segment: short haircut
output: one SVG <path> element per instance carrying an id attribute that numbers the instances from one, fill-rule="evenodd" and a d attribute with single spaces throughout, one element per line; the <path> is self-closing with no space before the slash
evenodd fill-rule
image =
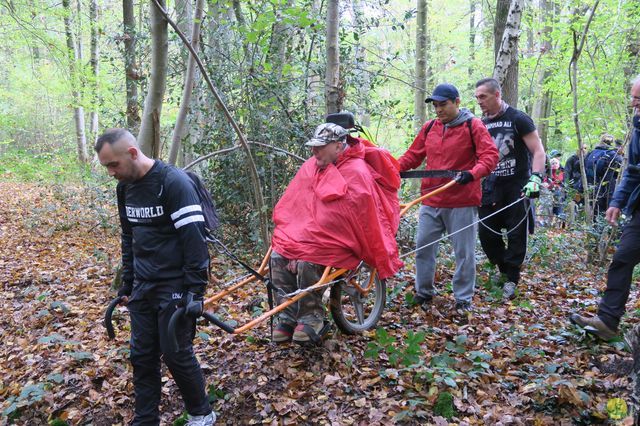
<path id="1" fill-rule="evenodd" d="M 477 88 L 484 85 L 488 86 L 493 92 L 493 93 L 500 92 L 501 92 L 501 88 L 500 84 L 496 79 L 492 78 L 485 78 L 478 81 L 475 86 Z"/>
<path id="2" fill-rule="evenodd" d="M 126 129 L 118 128 L 113 128 L 107 130 L 98 138 L 94 147 L 95 152 L 99 153 L 103 147 L 105 143 L 111 145 L 131 134 Z"/>

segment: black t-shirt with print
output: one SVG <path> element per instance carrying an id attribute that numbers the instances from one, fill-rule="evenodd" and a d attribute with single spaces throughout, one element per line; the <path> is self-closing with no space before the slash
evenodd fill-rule
<path id="1" fill-rule="evenodd" d="M 512 107 L 508 107 L 504 114 L 492 119 L 482 119 L 493 139 L 499 153 L 499 161 L 495 170 L 483 181 L 483 204 L 488 204 L 495 201 L 495 194 L 491 195 L 495 190 L 495 186 L 512 185 L 523 186 L 527 181 L 530 175 L 531 160 L 529 151 L 522 137 L 536 130 L 533 120 L 526 114 Z"/>

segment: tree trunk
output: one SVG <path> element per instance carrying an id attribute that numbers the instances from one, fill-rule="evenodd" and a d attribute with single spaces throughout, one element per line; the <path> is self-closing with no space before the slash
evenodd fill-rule
<path id="1" fill-rule="evenodd" d="M 191 100 L 191 96 L 194 84 L 194 77 L 197 64 L 193 55 L 189 55 L 187 66 L 185 71 L 184 84 L 181 103 L 172 137 L 172 143 L 169 156 L 169 163 L 175 164 L 177 159 L 184 133 L 185 124 Z M 203 15 L 204 0 L 196 0 L 195 10 L 195 14 L 191 31 L 191 45 L 197 52 L 199 45 L 201 23 Z"/>
<path id="2" fill-rule="evenodd" d="M 469 5 L 470 9 L 469 20 L 469 64 L 467 72 L 468 72 L 469 84 L 469 92 L 474 93 L 475 83 L 473 76 L 473 73 L 475 65 L 476 33 L 476 24 L 475 20 L 476 10 L 476 0 L 469 0 Z M 470 110 L 475 114 L 476 103 L 471 101 L 470 106 Z"/>
<path id="3" fill-rule="evenodd" d="M 123 0 L 123 24 L 124 54 L 126 85 L 126 117 L 128 129 L 134 134 L 138 132 L 140 124 L 140 120 L 138 100 L 138 92 L 137 81 L 139 78 L 139 74 L 136 63 L 136 41 L 137 37 L 135 29 L 136 24 L 134 13 L 133 0 Z"/>
<path id="4" fill-rule="evenodd" d="M 569 67 L 569 72 L 573 102 L 573 114 L 577 140 L 579 148 L 583 145 L 580 128 L 579 119 L 577 76 L 578 70 L 577 63 L 582 52 L 589 28 L 600 0 L 596 0 L 594 4 L 587 22 L 581 37 L 577 40 L 579 36 L 574 32 L 574 50 Z M 587 179 L 585 165 L 584 161 L 585 157 L 583 149 L 578 150 L 584 192 L 584 202 L 586 219 L 588 224 L 591 224 L 593 219 Z"/>
<path id="5" fill-rule="evenodd" d="M 339 112 L 342 106 L 342 100 L 340 91 L 339 72 L 339 33 L 339 0 L 329 0 L 328 5 L 326 23 L 326 58 L 327 64 L 325 78 L 325 102 L 327 114 Z"/>
<path id="6" fill-rule="evenodd" d="M 320 111 L 322 108 L 321 104 L 324 94 L 321 75 L 312 66 L 312 61 L 317 45 L 316 40 L 319 34 L 317 26 L 311 27 L 311 39 L 310 37 L 308 52 L 306 56 L 304 77 L 305 79 L 305 99 L 303 103 L 304 115 L 304 122 L 306 125 L 309 121 L 309 117 L 316 116 L 316 111 Z M 313 0 L 311 7 L 311 16 L 321 16 L 322 10 L 323 0 Z M 302 44 L 305 41 L 304 36 L 302 36 Z"/>
<path id="7" fill-rule="evenodd" d="M 417 0 L 416 46 L 415 74 L 414 103 L 414 131 L 418 132 L 426 120 L 426 105 L 425 100 L 426 96 L 428 51 L 427 40 L 427 15 L 428 7 L 427 0 Z"/>
<path id="8" fill-rule="evenodd" d="M 354 33 L 359 35 L 354 46 L 354 63 L 353 67 L 354 71 L 352 79 L 355 90 L 355 108 L 354 113 L 360 124 L 366 127 L 370 126 L 370 120 L 371 116 L 370 111 L 371 98 L 370 94 L 371 86 L 371 80 L 366 57 L 366 50 L 362 43 L 361 36 L 367 33 L 366 13 L 364 9 L 366 5 L 364 0 L 352 0 L 351 4 L 352 10 Z"/>
<path id="9" fill-rule="evenodd" d="M 551 74 L 549 67 L 545 63 L 544 57 L 550 52 L 552 47 L 550 36 L 552 29 L 549 23 L 553 16 L 553 0 L 540 0 L 539 9 L 541 12 L 540 20 L 545 24 L 540 35 L 541 40 L 540 45 L 540 56 L 539 61 L 541 65 L 538 76 L 537 87 L 541 94 L 534 104 L 532 117 L 537 126 L 538 132 L 541 140 L 546 151 L 548 142 L 548 132 L 549 124 L 548 119 L 551 106 L 551 98 L 549 90 L 543 86 Z"/>
<path id="10" fill-rule="evenodd" d="M 159 126 L 163 99 L 165 91 L 168 55 L 167 22 L 152 2 L 151 4 L 150 11 L 151 54 L 151 72 L 148 92 L 146 96 L 138 140 L 142 151 L 148 156 L 152 158 L 158 158 L 160 155 L 160 142 L 159 138 L 160 130 Z M 162 7 L 165 8 L 165 0 L 159 0 Z"/>
<path id="11" fill-rule="evenodd" d="M 95 144 L 97 142 L 99 122 L 98 121 L 98 115 L 99 95 L 98 91 L 99 73 L 99 38 L 98 23 L 99 13 L 97 0 L 91 0 L 90 7 L 91 43 L 90 41 L 90 62 L 92 78 L 92 96 L 89 131 L 91 144 Z"/>
<path id="12" fill-rule="evenodd" d="M 71 93 L 74 105 L 74 119 L 76 130 L 77 153 L 79 162 L 86 163 L 88 160 L 88 156 L 86 144 L 84 110 L 81 104 L 81 99 L 80 82 L 78 68 L 78 52 L 73 31 L 73 22 L 72 18 L 73 14 L 69 0 L 63 0 L 63 7 L 65 11 L 64 20 L 67 47 L 68 51 L 68 60 L 70 73 L 71 87 Z"/>
<path id="13" fill-rule="evenodd" d="M 276 19 L 272 27 L 270 45 L 266 60 L 271 66 L 274 81 L 279 81 L 282 76 L 283 65 L 286 63 L 287 41 L 290 35 L 290 26 L 282 18 L 282 6 L 274 9 L 274 12 Z M 292 7 L 294 1 L 290 0 L 287 0 L 283 7 L 288 8 Z"/>
<path id="14" fill-rule="evenodd" d="M 495 63 L 493 77 L 502 85 L 502 98 L 513 107 L 517 107 L 518 95 L 518 49 L 519 31 L 523 6 L 523 0 L 497 0 L 496 13 L 494 28 L 494 43 Z"/>

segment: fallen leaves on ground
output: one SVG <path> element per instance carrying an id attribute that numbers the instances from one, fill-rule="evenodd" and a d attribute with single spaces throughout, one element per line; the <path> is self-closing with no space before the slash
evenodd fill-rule
<path id="1" fill-rule="evenodd" d="M 231 336 L 212 326 L 199 326 L 195 346 L 209 385 L 209 392 L 221 424 L 310 424 L 347 425 L 394 424 L 545 425 L 598 423 L 624 417 L 631 386 L 625 368 L 610 367 L 630 361 L 622 343 L 601 344 L 569 324 L 566 317 L 573 310 L 595 312 L 598 294 L 604 287 L 603 269 L 584 266 L 573 233 L 555 230 L 539 233 L 537 244 L 548 252 L 535 254 L 525 269 L 517 300 L 502 304 L 492 271 L 481 264 L 472 314 L 461 317 L 454 313 L 451 291 L 444 286 L 427 313 L 407 303 L 412 285 L 412 260 L 402 272 L 388 282 L 388 305 L 378 325 L 387 333 L 372 331 L 359 336 L 347 336 L 334 329 L 320 347 L 270 344 L 268 322 L 242 335 Z M 102 323 L 105 306 L 116 295 L 110 288 L 119 255 L 119 238 L 112 193 L 65 187 L 0 181 L 0 281 L 2 288 L 0 327 L 0 394 L 2 418 L 24 425 L 41 425 L 55 418 L 76 425 L 124 425 L 132 419 L 133 392 L 128 354 L 128 320 L 125 308 L 118 308 L 114 320 L 118 336 L 109 342 Z M 263 287 L 253 284 L 218 303 L 217 313 L 223 318 L 243 323 L 266 308 Z M 163 424 L 171 424 L 184 411 L 178 391 L 165 369 L 162 408 Z M 245 272 L 221 255 L 215 258 L 210 294 Z M 453 268 L 452 257 L 442 250 L 437 281 L 449 283 Z M 632 297 L 626 325 L 634 324 L 638 301 Z M 240 255 L 259 261 L 261 253 L 234 246 Z M 548 249 L 565 244 L 568 250 L 557 254 Z M 381 336 L 386 336 L 387 348 L 381 347 Z"/>

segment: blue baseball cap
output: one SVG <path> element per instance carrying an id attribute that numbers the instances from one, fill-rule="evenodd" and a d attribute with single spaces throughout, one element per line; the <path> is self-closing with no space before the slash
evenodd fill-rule
<path id="1" fill-rule="evenodd" d="M 428 103 L 435 101 L 440 101 L 438 102 L 449 100 L 455 101 L 456 99 L 460 97 L 459 93 L 456 87 L 451 84 L 445 83 L 437 86 L 434 90 L 431 96 L 426 99 L 425 102 Z"/>

